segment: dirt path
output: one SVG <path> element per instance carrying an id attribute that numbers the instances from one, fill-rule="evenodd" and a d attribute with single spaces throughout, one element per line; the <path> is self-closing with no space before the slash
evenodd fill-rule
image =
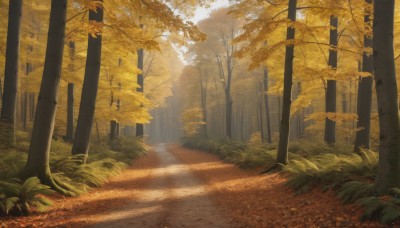
<path id="1" fill-rule="evenodd" d="M 219 212 L 213 203 L 201 182 L 192 174 L 188 166 L 180 163 L 176 158 L 167 151 L 165 145 L 162 144 L 157 146 L 154 150 L 158 157 L 160 162 L 157 167 L 152 167 L 153 171 L 151 181 L 146 190 L 138 200 L 125 207 L 119 209 L 115 209 L 98 215 L 98 219 L 93 227 L 98 228 L 121 227 L 229 227 L 227 222 Z"/>

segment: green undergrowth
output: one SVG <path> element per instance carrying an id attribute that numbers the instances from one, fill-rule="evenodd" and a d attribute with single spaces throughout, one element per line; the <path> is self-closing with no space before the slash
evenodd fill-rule
<path id="1" fill-rule="evenodd" d="M 297 194 L 306 193 L 313 189 L 318 188 L 324 191 L 334 191 L 339 198 L 345 203 L 355 203 L 364 207 L 365 211 L 361 218 L 363 220 L 368 220 L 375 219 L 385 224 L 390 224 L 394 222 L 398 222 L 400 218 L 400 189 L 392 189 L 389 195 L 381 197 L 375 196 L 374 182 L 378 164 L 378 153 L 370 150 L 362 150 L 360 154 L 353 153 L 351 145 L 345 145 L 329 146 L 322 142 L 299 141 L 290 144 L 289 149 L 289 164 L 280 171 L 287 179 L 286 185 L 295 190 Z M 276 153 L 276 145 L 267 144 L 256 140 L 251 140 L 246 143 L 235 142 L 227 140 L 197 138 L 185 138 L 183 144 L 185 147 L 207 151 L 218 155 L 223 161 L 235 164 L 242 168 L 270 167 L 275 163 Z"/>
<path id="2" fill-rule="evenodd" d="M 53 140 L 50 151 L 50 167 L 53 179 L 59 184 L 66 187 L 76 195 L 83 194 L 92 188 L 101 186 L 107 182 L 110 178 L 119 174 L 132 164 L 133 160 L 141 157 L 145 155 L 148 149 L 142 141 L 135 138 L 122 138 L 99 145 L 95 144 L 91 145 L 87 162 L 83 165 L 84 155 L 70 155 L 72 145 L 59 140 Z M 47 187 L 38 183 L 38 179 L 29 179 L 24 182 L 18 179 L 19 175 L 22 171 L 26 162 L 29 148 L 29 135 L 23 132 L 17 132 L 17 145 L 11 149 L 2 150 L 0 158 L 0 214 L 25 214 L 29 213 L 31 207 L 42 210 L 52 202 L 43 197 L 46 193 L 50 192 Z M 20 193 L 27 190 L 22 186 L 29 180 L 33 190 L 27 194 Z M 31 203 L 30 198 L 34 199 Z M 29 199 L 25 197 L 29 195 Z"/>

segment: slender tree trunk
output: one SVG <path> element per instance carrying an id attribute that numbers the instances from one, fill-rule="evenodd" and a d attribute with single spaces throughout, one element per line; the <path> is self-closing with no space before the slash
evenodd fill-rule
<path id="1" fill-rule="evenodd" d="M 331 25 L 330 34 L 330 43 L 329 60 L 328 64 L 332 69 L 337 70 L 337 51 L 336 49 L 338 45 L 338 19 L 336 16 L 332 15 L 330 19 L 330 27 Z M 336 80 L 328 80 L 327 84 L 326 99 L 326 114 L 336 113 Z M 335 144 L 336 140 L 336 121 L 326 118 L 325 127 L 325 141 L 330 145 Z"/>
<path id="2" fill-rule="evenodd" d="M 0 99 L 2 103 L 3 93 L 3 85 L 1 77 L 0 80 Z"/>
<path id="3" fill-rule="evenodd" d="M 390 188 L 400 188 L 400 135 L 399 112 L 398 93 L 395 68 L 394 55 L 394 8 L 395 0 L 380 0 L 374 2 L 374 30 L 373 35 L 374 39 L 373 43 L 374 49 L 374 69 L 379 113 L 380 131 L 379 160 L 377 177 L 375 181 L 376 189 L 379 195 L 386 194 Z"/>
<path id="4" fill-rule="evenodd" d="M 4 89 L 2 99 L 2 106 L 0 120 L 0 143 L 6 147 L 11 146 L 15 143 L 15 136 L 16 112 L 17 89 L 18 83 L 19 58 L 20 30 L 23 0 L 9 0 L 9 8 L 7 40 L 5 69 L 4 82 Z"/>
<path id="5" fill-rule="evenodd" d="M 98 123 L 96 119 L 95 120 L 96 127 L 97 137 L 97 141 L 99 145 L 101 144 L 100 135 L 100 133 Z"/>
<path id="6" fill-rule="evenodd" d="M 88 45 L 86 65 L 79 112 L 77 125 L 72 150 L 72 154 L 83 154 L 88 155 L 88 152 L 93 121 L 99 80 L 101 61 L 102 38 L 102 34 L 97 34 L 97 38 L 89 34 L 88 37 Z M 93 20 L 99 23 L 103 23 L 103 9 L 101 7 L 95 11 L 89 11 L 89 21 Z"/>
<path id="7" fill-rule="evenodd" d="M 280 95 L 277 96 L 278 108 L 278 112 L 277 110 L 278 115 L 277 117 L 278 123 L 277 127 L 278 129 L 278 133 L 280 133 L 281 115 L 282 117 L 282 100 Z"/>
<path id="8" fill-rule="evenodd" d="M 201 69 L 199 69 L 200 73 L 200 83 L 201 101 L 203 117 L 203 120 L 201 120 L 205 123 L 202 126 L 203 135 L 206 139 L 207 137 L 207 87 L 203 84 L 207 84 L 207 77 L 204 81 L 203 75 Z"/>
<path id="9" fill-rule="evenodd" d="M 68 92 L 67 111 L 67 127 L 65 140 L 69 142 L 72 142 L 74 137 L 73 138 L 74 120 L 74 83 L 68 83 Z"/>
<path id="10" fill-rule="evenodd" d="M 30 93 L 30 121 L 33 121 L 34 120 L 35 112 L 35 93 Z"/>
<path id="11" fill-rule="evenodd" d="M 231 58 L 233 57 L 228 56 L 227 59 L 227 81 L 228 81 L 225 89 L 226 99 L 226 134 L 229 139 L 232 139 L 232 113 L 233 103 L 231 94 L 231 90 L 232 74 L 233 74 L 232 69 L 232 65 L 231 67 L 232 62 Z"/>
<path id="12" fill-rule="evenodd" d="M 360 147 L 370 148 L 370 129 L 371 111 L 372 99 L 373 75 L 374 71 L 373 66 L 374 63 L 372 55 L 364 51 L 363 57 L 362 70 L 363 72 L 367 72 L 372 75 L 369 77 L 362 77 L 359 82 L 357 104 L 357 112 L 358 116 L 357 129 L 359 129 L 356 134 L 354 152 L 359 153 L 360 151 Z M 373 38 L 365 34 L 364 39 L 364 48 L 373 48 Z M 366 24 L 370 23 L 371 19 L 370 18 L 369 12 L 365 12 L 364 20 Z M 372 4 L 372 0 L 366 0 L 366 3 L 370 5 Z"/>
<path id="13" fill-rule="evenodd" d="M 42 183 L 50 186 L 56 190 L 64 194 L 70 194 L 58 186 L 51 176 L 49 164 L 49 155 L 56 113 L 57 101 L 58 94 L 61 76 L 62 63 L 64 46 L 65 32 L 67 9 L 67 0 L 51 0 L 51 8 L 49 29 L 44 69 L 43 74 L 32 132 L 27 162 L 23 174 L 25 178 L 33 176 L 38 176 Z"/>
<path id="14" fill-rule="evenodd" d="M 74 128 L 74 83 L 68 83 L 67 104 L 67 120 L 66 133 L 65 140 L 68 142 L 73 142 Z M 74 72 L 75 68 L 75 62 L 74 64 L 75 56 L 75 42 L 71 40 L 68 44 L 69 48 L 69 55 L 70 63 L 68 67 L 69 72 Z"/>
<path id="15" fill-rule="evenodd" d="M 137 65 L 139 70 L 143 71 L 144 67 L 144 51 L 143 49 L 139 49 L 137 53 L 138 55 L 138 61 Z M 144 93 L 144 80 L 143 73 L 137 75 L 137 82 L 139 86 L 137 89 L 137 92 Z M 144 136 L 144 125 L 141 123 L 137 123 L 136 126 L 136 136 L 140 138 L 143 138 Z"/>
<path id="16" fill-rule="evenodd" d="M 270 112 L 269 101 L 269 97 L 268 93 L 269 87 L 269 77 L 268 70 L 265 66 L 264 68 L 264 75 L 263 79 L 264 85 L 264 99 L 266 112 L 266 116 L 267 134 L 267 142 L 271 144 L 272 142 L 271 122 Z"/>
<path id="17" fill-rule="evenodd" d="M 288 164 L 288 148 L 290 125 L 290 116 L 292 97 L 293 71 L 294 49 L 294 45 L 287 45 L 286 48 L 285 64 L 284 75 L 284 90 L 283 95 L 282 116 L 281 120 L 279 142 L 276 163 L 285 165 Z M 296 20 L 296 14 L 297 0 L 289 0 L 288 19 L 293 22 L 297 21 Z M 294 40 L 295 36 L 295 29 L 292 27 L 287 27 L 287 41 Z"/>
<path id="18" fill-rule="evenodd" d="M 113 121 L 110 121 L 110 140 L 116 140 L 117 138 L 117 132 L 116 134 L 117 126 L 117 122 L 115 120 L 111 120 Z"/>

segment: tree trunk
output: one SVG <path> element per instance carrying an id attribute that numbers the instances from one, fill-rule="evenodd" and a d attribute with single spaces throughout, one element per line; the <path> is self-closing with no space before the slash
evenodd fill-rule
<path id="1" fill-rule="evenodd" d="M 65 140 L 69 142 L 71 142 L 73 141 L 73 137 L 74 119 L 74 84 L 72 83 L 68 83 L 68 92 L 67 111 L 67 127 Z"/>
<path id="2" fill-rule="evenodd" d="M 88 37 L 88 45 L 86 65 L 83 85 L 78 119 L 75 136 L 72 149 L 72 154 L 83 154 L 88 155 L 88 152 L 93 121 L 99 80 L 101 61 L 102 38 L 102 34 L 97 34 L 97 38 L 89 34 Z M 93 20 L 99 23 L 103 22 L 103 8 L 99 8 L 95 11 L 89 11 L 89 21 Z"/>
<path id="3" fill-rule="evenodd" d="M 42 183 L 50 186 L 61 193 L 66 194 L 70 194 L 57 185 L 51 176 L 49 164 L 49 155 L 56 113 L 57 99 L 61 76 L 62 62 L 64 46 L 65 32 L 67 9 L 67 0 L 51 0 L 51 8 L 49 29 L 44 69 L 43 74 L 32 132 L 27 162 L 24 169 L 23 174 L 25 178 L 33 176 L 38 176 Z"/>
<path id="4" fill-rule="evenodd" d="M 0 99 L 2 103 L 3 91 L 3 85 L 1 77 L 0 80 Z"/>
<path id="5" fill-rule="evenodd" d="M 202 136 L 206 138 L 207 138 L 207 86 L 206 88 L 207 82 L 207 76 L 205 80 L 204 81 L 203 75 L 201 69 L 199 69 L 200 73 L 200 83 L 201 101 L 203 117 L 202 121 L 205 123 L 202 126 Z"/>
<path id="6" fill-rule="evenodd" d="M 20 30 L 23 0 L 9 0 L 9 12 L 6 53 L 4 83 L 4 88 L 2 100 L 2 107 L 0 119 L 0 143 L 7 147 L 11 146 L 15 143 L 16 105 L 18 81 L 19 61 Z"/>
<path id="7" fill-rule="evenodd" d="M 338 45 L 338 18 L 333 15 L 330 17 L 330 27 L 331 25 L 330 34 L 330 41 L 329 60 L 328 64 L 332 69 L 337 70 L 337 51 L 336 49 Z M 328 80 L 327 84 L 326 97 L 326 113 L 329 114 L 336 113 L 336 80 Z M 336 121 L 326 118 L 325 127 L 325 141 L 330 145 L 335 144 L 336 140 Z"/>
<path id="8" fill-rule="evenodd" d="M 139 49 L 137 53 L 138 55 L 138 61 L 137 65 L 139 70 L 143 71 L 144 68 L 144 51 L 143 49 Z M 139 87 L 137 88 L 137 92 L 144 93 L 144 81 L 143 72 L 140 74 L 138 74 L 137 78 L 137 82 Z M 144 125 L 141 123 L 137 123 L 136 126 L 136 136 L 140 138 L 143 138 L 144 136 Z"/>
<path id="9" fill-rule="evenodd" d="M 271 144 L 272 142 L 271 123 L 270 113 L 269 100 L 268 89 L 269 91 L 269 77 L 268 70 L 265 66 L 264 71 L 264 75 L 263 79 L 264 85 L 264 98 L 266 113 L 266 117 L 267 135 L 267 142 Z"/>
<path id="10" fill-rule="evenodd" d="M 117 128 L 117 122 L 115 120 L 111 120 L 113 121 L 110 121 L 110 140 L 116 140 L 117 138 L 117 132 L 116 134 Z"/>
<path id="11" fill-rule="evenodd" d="M 66 135 L 64 139 L 68 142 L 72 142 L 73 141 L 74 127 L 74 83 L 68 83 L 67 106 L 67 126 Z M 75 42 L 71 40 L 68 44 L 69 48 L 69 55 L 70 63 L 68 67 L 69 72 L 74 72 L 75 68 L 74 59 L 75 61 Z"/>
<path id="12" fill-rule="evenodd" d="M 356 134 L 354 152 L 359 153 L 360 151 L 360 147 L 370 148 L 370 124 L 371 116 L 372 94 L 373 78 L 372 76 L 374 72 L 373 67 L 373 56 L 368 53 L 365 50 L 363 56 L 362 71 L 367 72 L 372 75 L 369 77 L 362 77 L 359 82 L 357 104 L 357 111 L 358 117 L 357 128 L 358 130 Z M 365 35 L 364 38 L 364 48 L 373 48 L 373 41 L 371 36 Z M 370 23 L 371 18 L 368 12 L 365 12 L 364 20 L 366 24 Z M 372 0 L 365 0 L 368 5 L 372 4 Z"/>
<path id="13" fill-rule="evenodd" d="M 281 120 L 279 142 L 276 163 L 285 165 L 288 164 L 288 148 L 290 125 L 290 118 L 292 93 L 293 75 L 294 46 L 295 45 L 287 45 L 286 48 L 285 64 L 284 75 L 284 90 L 283 95 L 282 116 Z M 297 0 L 289 0 L 288 19 L 295 23 L 296 20 L 296 14 Z M 292 27 L 287 27 L 287 36 L 286 41 L 294 40 L 295 36 L 295 29 Z"/>
<path id="14" fill-rule="evenodd" d="M 374 68 L 376 89 L 378 104 L 380 128 L 379 160 L 377 177 L 375 181 L 376 190 L 379 195 L 387 194 L 390 188 L 400 188 L 400 135 L 399 114 L 398 93 L 395 68 L 394 55 L 394 42 L 393 38 L 394 30 L 394 0 L 380 0 L 374 2 L 374 30 L 373 35 L 374 39 L 373 43 L 374 49 Z"/>

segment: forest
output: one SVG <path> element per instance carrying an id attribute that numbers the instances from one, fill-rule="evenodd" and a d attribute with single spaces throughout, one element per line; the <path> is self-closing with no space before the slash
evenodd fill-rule
<path id="1" fill-rule="evenodd" d="M 354 227 L 400 227 L 400 143 L 399 92 L 400 73 L 396 72 L 400 65 L 400 0 L 83 0 L 0 0 L 0 227 Z"/>

